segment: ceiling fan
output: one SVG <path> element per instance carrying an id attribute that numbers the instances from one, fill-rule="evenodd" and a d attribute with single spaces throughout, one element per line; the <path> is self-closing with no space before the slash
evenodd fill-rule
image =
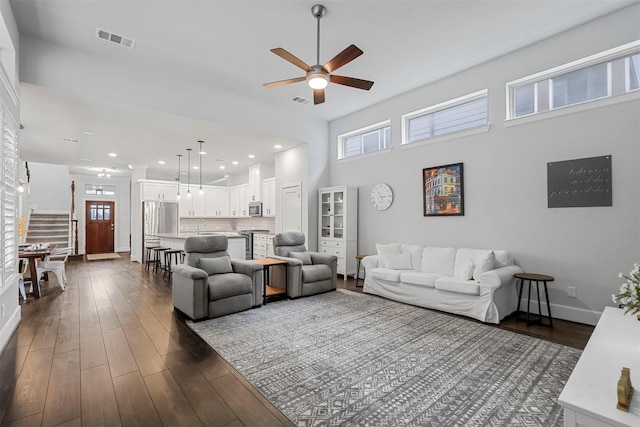
<path id="1" fill-rule="evenodd" d="M 320 33 L 320 19 L 324 16 L 326 9 L 323 5 L 317 4 L 311 8 L 312 15 L 317 19 L 317 46 L 316 65 L 310 66 L 284 49 L 280 48 L 271 49 L 272 52 L 296 66 L 300 68 L 306 72 L 306 76 L 277 81 L 263 84 L 266 87 L 275 87 L 298 82 L 306 80 L 314 92 L 314 104 L 320 104 L 325 102 L 325 97 L 324 88 L 326 88 L 329 82 L 364 90 L 369 90 L 375 82 L 361 79 L 331 74 L 336 70 L 363 54 L 363 51 L 353 44 L 349 46 L 337 55 L 323 66 L 319 65 Z"/>

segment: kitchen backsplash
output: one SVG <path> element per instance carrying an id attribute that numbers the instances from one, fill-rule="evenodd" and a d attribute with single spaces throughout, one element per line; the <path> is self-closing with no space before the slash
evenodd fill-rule
<path id="1" fill-rule="evenodd" d="M 253 217 L 249 218 L 208 218 L 203 220 L 194 218 L 180 218 L 180 232 L 186 232 L 195 231 L 198 227 L 198 221 L 200 221 L 199 229 L 209 231 L 234 231 L 255 229 L 275 231 L 275 218 L 271 217 Z"/>

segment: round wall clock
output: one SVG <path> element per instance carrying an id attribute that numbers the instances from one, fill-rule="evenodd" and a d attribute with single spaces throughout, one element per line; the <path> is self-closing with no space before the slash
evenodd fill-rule
<path id="1" fill-rule="evenodd" d="M 393 192 L 390 186 L 384 183 L 378 183 L 372 188 L 371 195 L 371 202 L 374 208 L 378 210 L 383 211 L 389 208 L 393 201 Z"/>

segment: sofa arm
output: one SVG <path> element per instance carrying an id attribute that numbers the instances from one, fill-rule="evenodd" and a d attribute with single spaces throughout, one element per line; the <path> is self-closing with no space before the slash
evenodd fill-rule
<path id="1" fill-rule="evenodd" d="M 263 267 L 259 264 L 247 260 L 231 259 L 231 263 L 233 272 L 247 275 L 251 278 L 253 286 L 253 301 L 252 306 L 257 307 L 262 305 L 263 297 Z"/>
<path id="2" fill-rule="evenodd" d="M 479 277 L 479 284 L 496 288 L 508 283 L 514 280 L 514 274 L 521 273 L 524 271 L 518 266 L 516 265 L 511 265 L 509 266 L 501 267 L 481 274 Z"/>
<path id="3" fill-rule="evenodd" d="M 174 307 L 181 311 L 192 319 L 196 320 L 208 317 L 208 275 L 205 271 L 186 264 L 180 264 L 174 267 L 172 275 L 172 298 Z"/>
<path id="4" fill-rule="evenodd" d="M 378 255 L 369 255 L 371 256 L 367 256 L 362 259 L 362 266 L 364 267 L 365 271 L 366 272 L 378 267 L 378 262 L 379 258 Z"/>
<path id="5" fill-rule="evenodd" d="M 331 269 L 331 278 L 333 289 L 337 288 L 337 261 L 338 259 L 336 255 L 329 255 L 321 253 L 315 252 L 309 252 L 313 264 L 323 264 L 328 265 Z"/>
<path id="6" fill-rule="evenodd" d="M 298 259 L 274 255 L 268 257 L 271 258 L 287 261 L 287 278 L 286 278 L 288 290 L 287 297 L 294 298 L 302 296 L 302 267 L 303 263 Z M 285 282 L 279 270 L 282 269 L 275 269 L 274 273 L 271 278 L 278 282 Z"/>

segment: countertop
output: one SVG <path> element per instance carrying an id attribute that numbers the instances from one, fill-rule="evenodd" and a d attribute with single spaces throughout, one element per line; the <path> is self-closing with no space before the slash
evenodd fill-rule
<path id="1" fill-rule="evenodd" d="M 198 234 L 195 232 L 166 233 L 150 234 L 146 236 L 153 236 L 162 238 L 166 238 L 185 239 L 188 237 L 199 236 L 209 236 L 213 235 L 226 236 L 229 238 L 245 238 L 245 236 L 241 235 L 236 232 L 201 232 Z"/>

